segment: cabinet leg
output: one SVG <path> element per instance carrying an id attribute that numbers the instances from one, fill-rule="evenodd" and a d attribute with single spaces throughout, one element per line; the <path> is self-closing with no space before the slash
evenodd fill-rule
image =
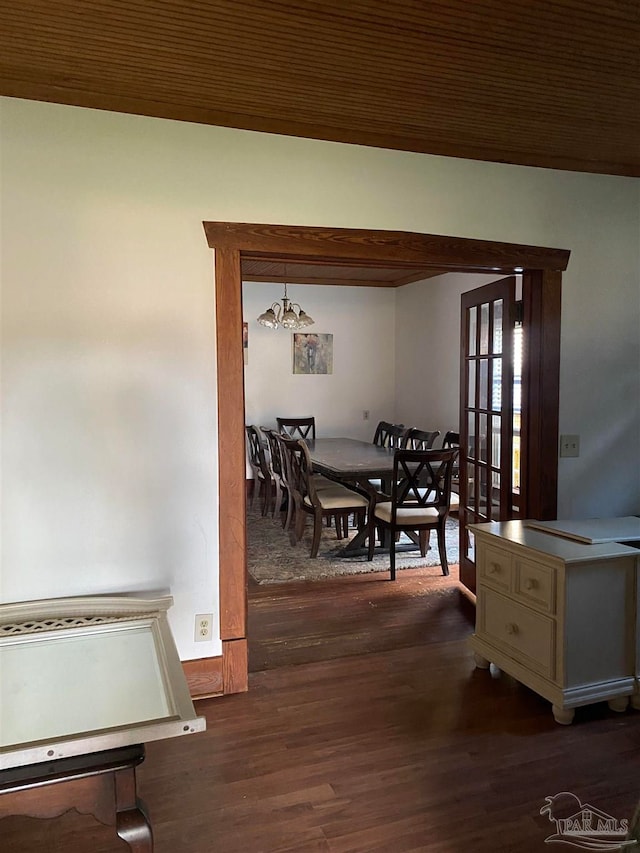
<path id="1" fill-rule="evenodd" d="M 490 669 L 490 661 L 478 653 L 474 651 L 474 660 L 476 668 L 483 669 Z"/>
<path id="2" fill-rule="evenodd" d="M 561 725 L 571 725 L 574 719 L 575 711 L 572 707 L 566 709 L 556 705 L 552 705 L 552 712 L 556 722 Z"/>
<path id="3" fill-rule="evenodd" d="M 629 696 L 622 696 L 620 697 L 616 697 L 608 700 L 608 707 L 613 711 L 619 713 L 626 711 L 629 701 Z"/>

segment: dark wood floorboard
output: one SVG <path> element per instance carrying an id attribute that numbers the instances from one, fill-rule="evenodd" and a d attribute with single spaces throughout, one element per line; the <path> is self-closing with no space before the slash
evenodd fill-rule
<path id="1" fill-rule="evenodd" d="M 440 567 L 400 572 L 402 582 L 391 582 L 387 574 L 364 574 L 314 581 L 278 584 L 250 584 L 249 633 L 249 669 L 254 671 L 295 664 L 409 647 L 437 641 L 443 637 L 455 637 L 470 633 L 475 615 L 474 608 L 464 596 L 457 580 L 459 568 L 452 566 L 450 576 L 443 578 Z"/>
<path id="2" fill-rule="evenodd" d="M 363 577 L 250 589 L 250 692 L 196 703 L 207 720 L 206 733 L 148 745 L 146 761 L 139 770 L 139 791 L 147 802 L 155 831 L 156 853 L 451 853 L 529 853 L 573 847 L 544 844 L 555 828 L 539 811 L 546 798 L 564 790 L 618 818 L 630 818 L 640 793 L 640 713 L 613 714 L 604 704 L 578 710 L 573 727 L 559 727 L 553 720 L 548 703 L 504 675 L 475 670 L 467 641 L 472 628 L 468 603 L 455 586 L 403 572 L 396 583 Z M 114 853 L 128 849 L 109 828 L 73 812 L 49 822 L 13 816 L 0 821 L 1 853 Z"/>

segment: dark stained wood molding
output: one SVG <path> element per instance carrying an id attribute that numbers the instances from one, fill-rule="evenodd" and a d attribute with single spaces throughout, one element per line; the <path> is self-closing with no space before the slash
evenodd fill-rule
<path id="1" fill-rule="evenodd" d="M 248 691 L 248 646 L 246 638 L 223 642 L 223 689 L 225 694 L 244 692 Z"/>
<path id="2" fill-rule="evenodd" d="M 427 271 L 417 271 L 406 275 L 393 281 L 393 287 L 399 287 L 420 281 L 427 280 L 430 278 L 451 272 L 450 270 L 430 269 Z"/>
<path id="3" fill-rule="evenodd" d="M 244 370 L 242 350 L 242 305 L 241 258 L 255 249 L 258 242 L 281 256 L 289 251 L 302 260 L 336 258 L 336 245 L 343 253 L 339 262 L 359 264 L 389 263 L 422 266 L 427 248 L 432 240 L 447 247 L 447 262 L 458 271 L 483 272 L 487 269 L 486 256 L 517 258 L 517 265 L 527 268 L 523 248 L 500 243 L 394 232 L 283 226 L 254 226 L 231 223 L 204 222 L 208 244 L 215 252 L 217 364 L 218 368 L 219 490 L 220 549 L 219 554 L 221 633 L 224 651 L 223 692 L 246 691 L 248 682 L 247 639 L 246 506 L 246 479 L 244 413 Z M 557 500 L 557 399 L 557 378 L 559 369 L 559 289 L 562 269 L 567 267 L 569 252 L 565 250 L 534 248 L 529 255 L 532 264 L 523 276 L 524 301 L 529 303 L 529 313 L 525 316 L 540 340 L 534 346 L 544 346 L 540 364 L 530 371 L 532 392 L 526 403 L 530 408 L 546 398 L 549 408 L 546 415 L 529 413 L 529 436 L 537 435 L 536 444 L 528 460 L 528 465 L 548 462 L 551 467 L 534 483 L 535 477 L 530 477 L 529 505 L 547 519 Z M 549 435 L 538 435 L 542 428 L 551 430 Z M 550 266 L 548 271 L 542 271 L 545 262 Z M 556 409 L 554 427 L 553 405 Z"/>
<path id="4" fill-rule="evenodd" d="M 233 640 L 246 637 L 247 619 L 246 570 L 246 492 L 245 488 L 246 472 L 245 450 L 242 321 L 240 255 L 237 249 L 222 248 L 215 251 L 216 317 L 218 407 L 218 456 L 220 504 L 219 511 L 220 610 L 221 640 Z"/>
<path id="5" fill-rule="evenodd" d="M 187 661 L 183 661 L 182 665 L 192 699 L 201 699 L 216 696 L 248 691 L 248 648 L 246 638 L 223 642 L 223 652 L 221 656 Z"/>
<path id="6" fill-rule="evenodd" d="M 408 232 L 379 231 L 354 229 L 219 222 L 207 222 L 203 223 L 210 248 L 238 249 L 244 257 L 304 259 L 319 257 L 337 262 L 345 258 L 366 262 L 371 265 L 378 263 L 393 263 L 410 267 L 430 265 L 457 271 L 462 267 L 478 272 L 497 271 L 515 272 L 518 268 L 526 269 L 565 270 L 568 264 L 569 254 L 567 250 Z"/>
<path id="7" fill-rule="evenodd" d="M 294 275 L 296 276 L 247 275 L 243 273 L 242 277 L 245 282 L 263 283 L 291 283 L 295 281 L 295 285 L 336 286 L 365 287 L 397 287 L 410 282 L 404 281 L 400 282 L 381 280 L 377 280 L 326 278 Z M 409 281 L 418 281 L 433 276 L 425 272 L 424 274 L 410 276 Z"/>
<path id="8" fill-rule="evenodd" d="M 192 699 L 206 698 L 223 694 L 223 658 L 219 656 L 210 658 L 183 661 L 182 665 Z"/>
<path id="9" fill-rule="evenodd" d="M 527 415 L 522 424 L 522 442 L 527 451 L 522 460 L 521 516 L 549 521 L 557 517 L 558 450 L 559 434 L 559 378 L 562 276 L 560 272 L 533 270 L 523 274 L 523 325 L 526 332 L 523 366 L 522 409 Z"/>

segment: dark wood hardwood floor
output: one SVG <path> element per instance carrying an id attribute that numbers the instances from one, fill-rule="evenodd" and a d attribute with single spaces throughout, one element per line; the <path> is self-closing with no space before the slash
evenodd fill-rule
<path id="1" fill-rule="evenodd" d="M 199 712 L 207 717 L 207 732 L 182 739 L 148 744 L 146 761 L 139 770 L 139 789 L 148 806 L 154 828 L 156 853 L 374 853 L 544 851 L 556 825 L 539 812 L 547 797 L 565 791 L 619 819 L 630 818 L 640 793 L 640 713 L 613 714 L 604 704 L 578 710 L 572 727 L 557 726 L 546 702 L 505 675 L 475 670 L 466 641 L 472 630 L 473 608 L 456 586 L 430 571 L 402 571 L 394 584 L 383 577 L 360 576 L 302 584 L 250 588 L 250 692 L 197 703 Z M 113 853 L 128 850 L 111 829 L 74 812 L 48 822 L 13 816 L 0 822 L 1 853 Z"/>

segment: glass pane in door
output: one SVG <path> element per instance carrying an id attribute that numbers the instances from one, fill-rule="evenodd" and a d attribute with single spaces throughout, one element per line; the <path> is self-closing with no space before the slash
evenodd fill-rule
<path id="1" fill-rule="evenodd" d="M 480 310 L 480 348 L 479 350 L 480 354 L 487 354 L 489 347 L 489 329 L 490 307 L 491 306 L 487 303 L 481 305 Z"/>
<path id="2" fill-rule="evenodd" d="M 468 343 L 470 356 L 476 354 L 477 324 L 477 307 L 473 305 L 468 312 Z"/>
<path id="3" fill-rule="evenodd" d="M 489 360 L 486 358 L 482 358 L 477 361 L 479 373 L 479 383 L 478 396 L 477 400 L 474 404 L 475 408 L 488 409 L 489 375 Z"/>
<path id="4" fill-rule="evenodd" d="M 502 354 L 503 315 L 503 299 L 499 299 L 492 303 L 493 307 L 493 339 L 492 350 L 494 354 Z"/>

